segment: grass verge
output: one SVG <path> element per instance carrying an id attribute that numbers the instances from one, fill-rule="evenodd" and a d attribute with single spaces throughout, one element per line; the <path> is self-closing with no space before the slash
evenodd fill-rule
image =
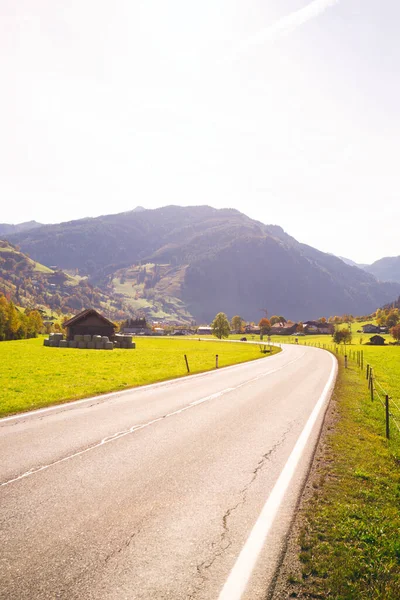
<path id="1" fill-rule="evenodd" d="M 264 357 L 258 346 L 249 344 L 206 343 L 196 340 L 148 338 L 136 339 L 137 350 L 116 350 L 111 351 L 51 348 L 43 346 L 43 338 L 0 343 L 0 416 L 11 414 L 63 402 L 152 383 L 183 376 L 187 373 L 184 355 L 187 354 L 191 374 L 215 369 L 215 355 L 219 354 L 219 368 Z M 273 347 L 272 354 L 280 350 Z"/>
<path id="2" fill-rule="evenodd" d="M 394 600 L 400 597 L 400 438 L 395 428 L 391 440 L 385 439 L 384 412 L 378 399 L 372 402 L 368 393 L 365 377 L 351 360 L 349 369 L 343 369 L 343 358 L 339 357 L 341 367 L 331 406 L 330 414 L 334 413 L 334 425 L 327 423 L 322 449 L 317 455 L 306 497 L 301 506 L 297 526 L 299 559 L 293 561 L 289 568 L 285 567 L 286 585 L 278 584 L 276 598 L 329 598 L 333 600 L 367 599 L 372 600 Z M 398 368 L 392 372 L 392 379 L 397 381 L 400 376 Z"/>

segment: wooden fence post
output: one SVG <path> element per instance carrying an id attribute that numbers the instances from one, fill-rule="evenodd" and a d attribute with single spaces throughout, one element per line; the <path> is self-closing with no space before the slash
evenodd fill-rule
<path id="1" fill-rule="evenodd" d="M 370 383 L 371 401 L 375 400 L 374 399 L 374 384 L 373 371 L 371 367 L 370 372 Z"/>
<path id="2" fill-rule="evenodd" d="M 389 407 L 389 397 L 387 394 L 385 397 L 385 402 L 386 422 L 386 438 L 389 439 L 390 437 L 390 427 L 389 420 L 390 416 Z"/>
<path id="3" fill-rule="evenodd" d="M 218 355 L 216 355 L 216 367 L 218 370 Z"/>
<path id="4" fill-rule="evenodd" d="M 187 369 L 187 372 L 190 373 L 190 370 L 188 362 L 187 355 L 184 355 L 185 360 Z"/>

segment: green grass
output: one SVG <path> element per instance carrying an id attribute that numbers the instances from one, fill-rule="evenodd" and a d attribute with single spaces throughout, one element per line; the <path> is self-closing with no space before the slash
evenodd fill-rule
<path id="1" fill-rule="evenodd" d="M 215 355 L 219 354 L 219 366 L 222 367 L 263 357 L 258 346 L 248 344 L 206 343 L 195 340 L 180 339 L 136 338 L 137 350 L 121 350 L 105 351 L 51 348 L 43 346 L 43 338 L 0 343 L 0 416 L 38 408 L 61 402 L 152 383 L 186 375 L 186 368 L 184 354 L 188 357 L 191 373 L 197 373 L 213 369 L 215 365 Z"/>
<path id="2" fill-rule="evenodd" d="M 333 600 L 367 599 L 372 600 L 394 600 L 400 597 L 400 434 L 392 423 L 391 439 L 386 441 L 384 411 L 379 399 L 371 401 L 365 376 L 352 358 L 349 362 L 349 369 L 343 369 L 343 355 L 338 355 L 341 366 L 333 400 L 338 417 L 336 425 L 328 435 L 314 486 L 313 496 L 304 506 L 304 523 L 300 539 L 301 583 L 296 582 L 296 574 L 288 578 L 294 593 L 303 598 L 329 598 Z M 374 365 L 377 375 L 400 406 L 400 347 L 392 346 L 387 348 L 363 347 L 367 359 Z M 400 423 L 400 413 L 396 413 Z"/>

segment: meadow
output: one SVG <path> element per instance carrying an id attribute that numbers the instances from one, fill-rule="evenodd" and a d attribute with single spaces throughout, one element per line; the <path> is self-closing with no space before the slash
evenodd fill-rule
<path id="1" fill-rule="evenodd" d="M 400 598 L 400 419 L 400 346 L 389 345 L 381 347 L 365 345 L 370 336 L 362 335 L 364 344 L 360 344 L 360 334 L 355 334 L 351 345 L 336 347 L 329 336 L 307 336 L 298 338 L 300 344 L 324 347 L 337 355 L 340 366 L 338 379 L 331 404 L 332 416 L 315 464 L 311 491 L 300 510 L 299 563 L 289 577 L 288 583 L 293 597 L 345 599 L 392 600 Z M 384 399 L 386 392 L 390 397 L 390 439 L 386 440 Z M 372 366 L 375 379 L 375 393 L 372 401 L 366 378 L 366 364 Z M 358 351 L 364 352 L 364 369 L 360 368 L 357 358 Z M 344 354 L 348 356 L 348 369 L 344 364 Z M 385 336 L 388 344 L 391 336 Z"/>
<path id="2" fill-rule="evenodd" d="M 264 357 L 257 345 L 245 344 L 229 344 L 222 342 L 207 343 L 197 340 L 153 338 L 139 338 L 135 340 L 137 345 L 136 350 L 123 350 L 115 349 L 111 351 L 51 348 L 43 346 L 43 338 L 13 341 L 0 343 L 0 417 L 49 405 L 138 386 L 184 376 L 188 373 L 183 355 L 187 355 L 191 374 L 215 369 L 215 355 L 219 354 L 219 368 Z M 273 348 L 272 353 L 278 352 L 278 348 Z"/>

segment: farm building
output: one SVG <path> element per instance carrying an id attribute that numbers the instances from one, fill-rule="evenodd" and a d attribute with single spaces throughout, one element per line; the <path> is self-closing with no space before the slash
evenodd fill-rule
<path id="1" fill-rule="evenodd" d="M 376 333 L 377 334 L 381 333 L 381 329 L 380 326 L 375 325 L 370 323 L 370 324 L 363 325 L 362 328 L 364 334 Z"/>
<path id="2" fill-rule="evenodd" d="M 121 331 L 125 334 L 140 335 L 152 335 L 152 330 L 148 325 L 145 318 L 137 318 L 135 319 L 129 319 L 126 324 Z"/>
<path id="3" fill-rule="evenodd" d="M 199 326 L 197 330 L 197 332 L 199 335 L 203 335 L 212 334 L 212 328 L 208 326 Z"/>
<path id="4" fill-rule="evenodd" d="M 333 335 L 335 329 L 334 325 L 329 323 L 317 321 L 308 321 L 303 323 L 303 327 L 304 333 L 309 334 L 317 334 L 319 335 L 324 334 L 328 334 Z"/>
<path id="5" fill-rule="evenodd" d="M 375 335 L 371 337 L 369 343 L 371 345 L 385 345 L 385 340 L 382 336 L 378 335 Z"/>
<path id="6" fill-rule="evenodd" d="M 66 339 L 70 341 L 74 340 L 74 335 L 95 335 L 106 336 L 111 339 L 115 334 L 116 325 L 93 309 L 87 309 L 65 322 L 64 326 L 66 330 Z"/>

